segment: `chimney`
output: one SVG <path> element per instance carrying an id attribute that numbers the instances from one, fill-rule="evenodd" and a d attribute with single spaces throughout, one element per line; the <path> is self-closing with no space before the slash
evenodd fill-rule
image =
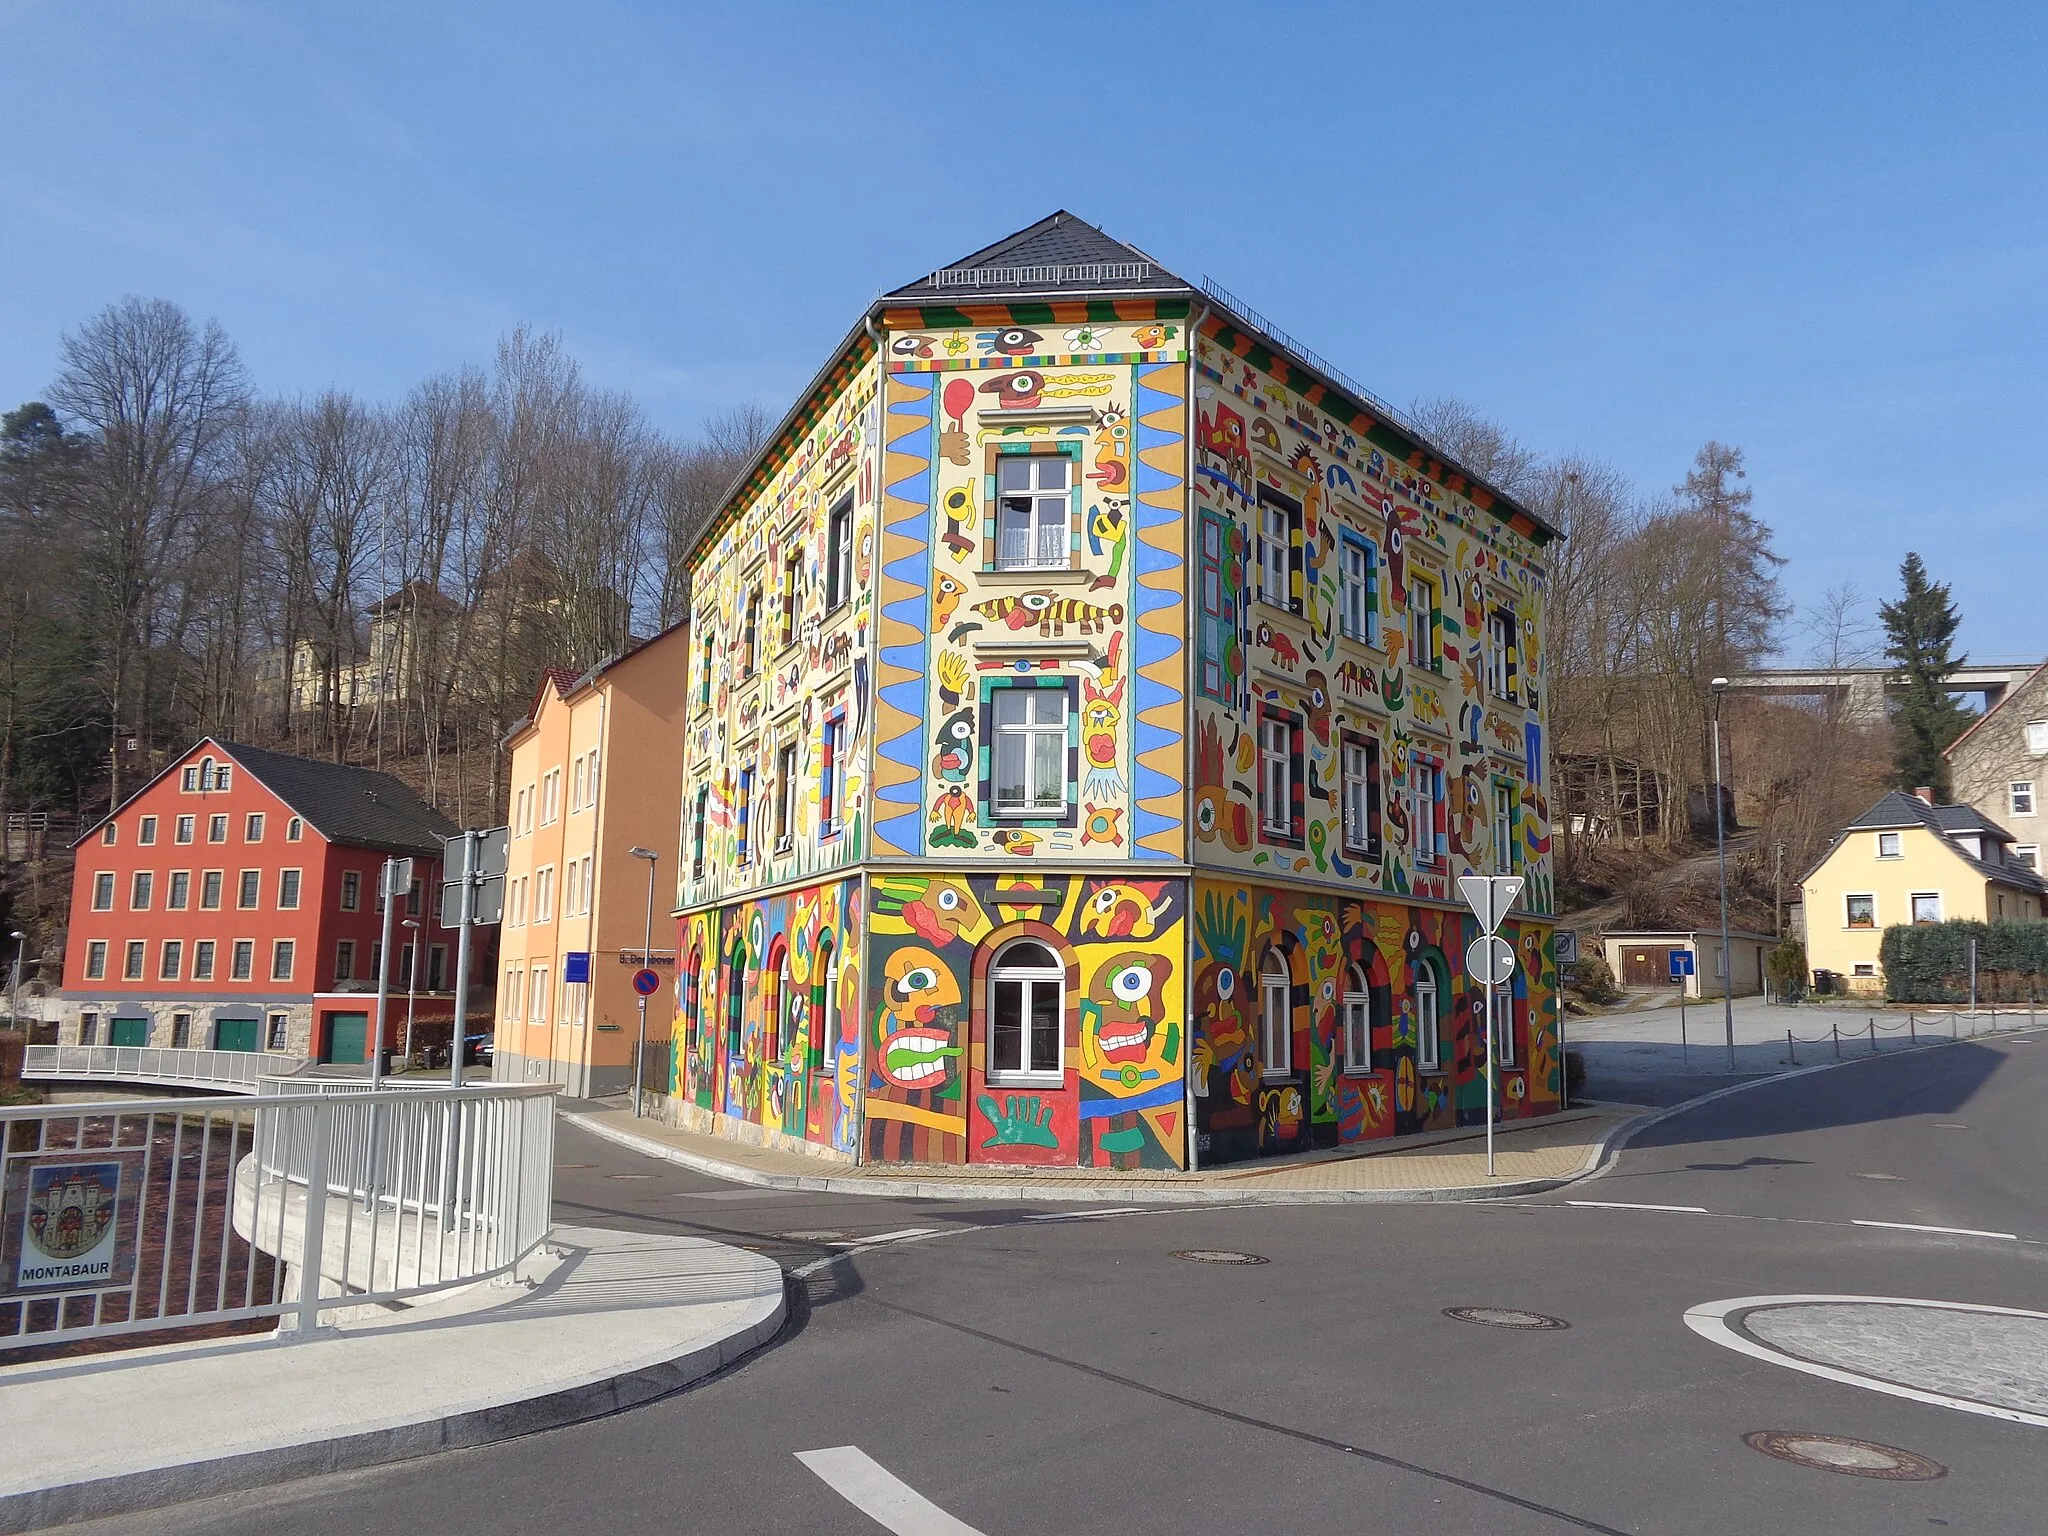
<path id="1" fill-rule="evenodd" d="M 1915 796 L 1925 803 L 1931 806 L 1935 803 L 1932 788 L 1923 786 L 1916 788 L 1913 792 Z"/>

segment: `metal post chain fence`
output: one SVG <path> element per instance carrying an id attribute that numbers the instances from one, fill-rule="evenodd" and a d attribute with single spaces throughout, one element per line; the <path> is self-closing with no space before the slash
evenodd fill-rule
<path id="1" fill-rule="evenodd" d="M 281 1329 L 285 1338 L 310 1336 L 337 1309 L 407 1300 L 450 1286 L 507 1275 L 546 1240 L 551 1222 L 555 1091 L 552 1085 L 490 1084 L 476 1087 L 309 1093 L 0 1109 L 0 1349 L 177 1329 L 188 1338 Z"/>
<path id="2" fill-rule="evenodd" d="M 2036 1028 L 2036 1012 L 2030 1007 L 2023 1024 L 2016 1013 L 2002 1015 L 1996 1007 L 1975 1011 L 1959 1009 L 1949 1011 L 1950 1040 L 1964 1039 L 1964 1020 L 1968 1023 L 1967 1035 L 1973 1037 L 1981 1033 L 1999 1033 Z M 1919 1033 L 1917 1011 L 1913 1009 L 1901 1023 L 1885 1023 L 1872 1014 L 1866 1014 L 1866 1036 L 1869 1054 L 1881 1053 L 1880 1035 L 1899 1033 L 1907 1037 L 1900 1043 L 1914 1048 L 1924 1043 Z M 1830 1019 L 1828 1033 L 1810 1038 L 1796 1035 L 1789 1027 L 1785 1032 L 1786 1052 L 1783 1064 L 1798 1066 L 1797 1047 L 1801 1044 L 1830 1046 L 1835 1060 L 1844 1059 L 1840 1020 Z"/>

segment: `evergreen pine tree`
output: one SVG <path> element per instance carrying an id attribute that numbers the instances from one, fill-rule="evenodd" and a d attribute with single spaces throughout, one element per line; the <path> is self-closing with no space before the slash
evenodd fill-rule
<path id="1" fill-rule="evenodd" d="M 1893 667 L 1891 680 L 1905 686 L 1894 721 L 1896 736 L 1894 763 L 1899 789 L 1932 788 L 1938 801 L 1947 799 L 1949 791 L 1948 765 L 1941 753 L 1967 726 L 1970 718 L 1945 688 L 1946 680 L 1967 658 L 1950 655 L 1950 644 L 1960 623 L 1947 584 L 1931 582 L 1918 553 L 1909 553 L 1901 567 L 1902 597 L 1880 606 L 1880 616 L 1887 636 L 1886 655 Z"/>

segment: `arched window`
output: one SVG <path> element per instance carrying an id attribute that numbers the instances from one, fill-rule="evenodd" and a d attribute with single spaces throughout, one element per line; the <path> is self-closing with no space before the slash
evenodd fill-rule
<path id="1" fill-rule="evenodd" d="M 769 979 L 772 991 L 765 999 L 762 1013 L 763 1035 L 763 1062 L 779 1058 L 784 1042 L 782 1013 L 785 1000 L 791 991 L 789 959 L 786 947 L 777 944 L 770 949 L 772 958 Z"/>
<path id="2" fill-rule="evenodd" d="M 829 1065 L 836 1055 L 838 1034 L 837 1007 L 839 976 L 836 949 L 829 937 L 821 943 L 820 958 L 823 977 L 823 985 L 818 1007 L 812 1012 L 811 1063 Z"/>
<path id="3" fill-rule="evenodd" d="M 1361 967 L 1354 965 L 1347 970 L 1347 986 L 1342 1005 L 1344 1069 L 1347 1073 L 1359 1074 L 1369 1072 L 1372 1068 L 1368 978 Z"/>
<path id="4" fill-rule="evenodd" d="M 1057 958 L 1043 943 L 1023 939 L 1006 946 L 996 958 L 990 973 L 988 1078 L 993 1082 L 1062 1082 L 1062 1061 L 1065 971 Z"/>
<path id="5" fill-rule="evenodd" d="M 1262 963 L 1260 981 L 1260 1051 L 1262 1074 L 1269 1077 L 1283 1077 L 1291 1074 L 1292 1034 L 1290 1024 L 1291 979 L 1285 959 L 1277 949 L 1267 949 Z"/>
<path id="6" fill-rule="evenodd" d="M 1427 1070 L 1437 1069 L 1441 1064 L 1441 1049 L 1438 986 L 1433 967 L 1427 961 L 1418 963 L 1414 992 L 1417 1025 L 1418 1067 Z"/>
<path id="7" fill-rule="evenodd" d="M 778 1037 L 778 1044 L 784 1052 L 800 1046 L 804 1049 L 807 1068 L 811 1043 L 809 1026 L 810 1004 L 810 990 L 794 986 L 789 958 L 784 954 L 780 991 L 786 1022 Z"/>
<path id="8" fill-rule="evenodd" d="M 693 950 L 679 993 L 678 1013 L 688 1027 L 701 1031 L 705 1023 L 701 989 L 702 979 L 702 948 Z"/>
<path id="9" fill-rule="evenodd" d="M 744 949 L 735 952 L 731 967 L 727 1027 L 726 1052 L 728 1056 L 737 1056 L 742 1048 L 744 1011 L 747 985 L 747 967 Z"/>

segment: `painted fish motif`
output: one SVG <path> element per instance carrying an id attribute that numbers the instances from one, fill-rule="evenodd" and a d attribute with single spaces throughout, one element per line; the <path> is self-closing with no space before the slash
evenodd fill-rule
<path id="1" fill-rule="evenodd" d="M 973 605 L 973 611 L 990 620 L 1020 631 L 1036 625 L 1041 639 L 1062 635 L 1067 624 L 1077 624 L 1082 634 L 1101 633 L 1105 623 L 1120 624 L 1125 613 L 1121 603 L 1101 607 L 1077 598 L 1064 598 L 1051 591 L 1034 590 L 1014 595 L 1006 595 Z"/>

